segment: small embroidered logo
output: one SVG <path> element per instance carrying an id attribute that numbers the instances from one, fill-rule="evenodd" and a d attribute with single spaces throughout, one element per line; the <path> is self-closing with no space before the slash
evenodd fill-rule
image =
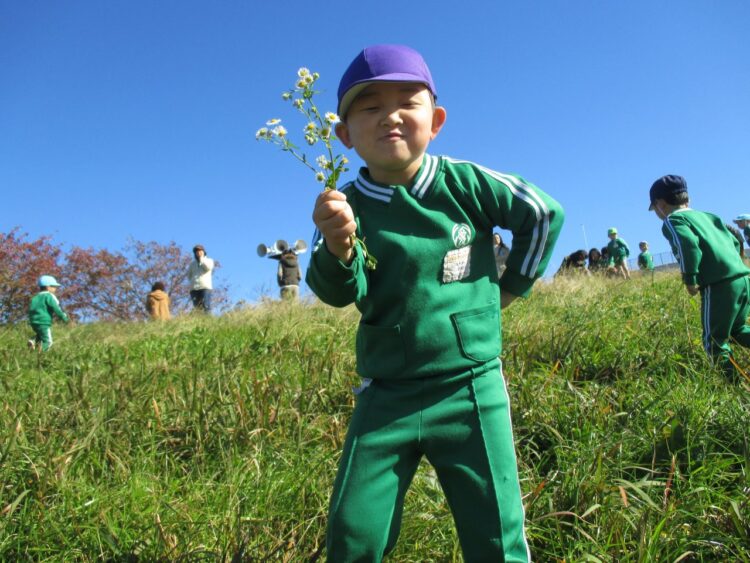
<path id="1" fill-rule="evenodd" d="M 470 244 L 472 234 L 471 229 L 465 222 L 460 224 L 455 224 L 452 229 L 452 237 L 454 244 L 456 248 L 460 248 L 469 244 Z"/>

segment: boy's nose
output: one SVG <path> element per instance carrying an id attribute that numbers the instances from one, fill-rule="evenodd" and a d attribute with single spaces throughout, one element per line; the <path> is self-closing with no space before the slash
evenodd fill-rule
<path id="1" fill-rule="evenodd" d="M 396 125 L 402 123 L 402 120 L 400 116 L 400 112 L 398 110 L 394 110 L 387 113 L 383 117 L 381 123 L 385 126 L 391 126 Z"/>

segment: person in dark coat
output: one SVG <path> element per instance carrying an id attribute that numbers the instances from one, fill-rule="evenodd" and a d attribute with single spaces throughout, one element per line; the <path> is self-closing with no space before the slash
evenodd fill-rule
<path id="1" fill-rule="evenodd" d="M 287 249 L 282 254 L 279 260 L 279 264 L 277 276 L 277 281 L 280 288 L 280 295 L 282 300 L 294 300 L 298 299 L 299 293 L 299 284 L 301 280 L 301 273 L 298 261 L 298 257 L 292 249 Z"/>

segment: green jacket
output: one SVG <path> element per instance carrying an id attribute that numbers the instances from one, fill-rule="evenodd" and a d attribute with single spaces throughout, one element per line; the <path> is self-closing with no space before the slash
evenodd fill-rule
<path id="1" fill-rule="evenodd" d="M 40 292 L 32 298 L 29 308 L 28 318 L 31 325 L 46 327 L 51 326 L 54 314 L 64 322 L 68 322 L 69 319 L 67 315 L 60 307 L 57 297 L 53 294 L 46 290 Z"/>
<path id="2" fill-rule="evenodd" d="M 609 241 L 607 247 L 609 256 L 608 263 L 610 266 L 615 264 L 616 261 L 621 261 L 630 255 L 630 250 L 625 240 L 618 237 Z"/>
<path id="3" fill-rule="evenodd" d="M 329 252 L 322 239 L 314 247 L 305 281 L 321 300 L 335 307 L 355 303 L 362 315 L 356 338 L 357 370 L 362 377 L 387 379 L 424 377 L 465 371 L 497 358 L 501 350 L 499 287 L 517 296 L 528 296 L 535 280 L 544 272 L 564 219 L 561 205 L 519 177 L 495 172 L 469 162 L 427 155 L 411 186 L 391 186 L 374 183 L 364 167 L 356 180 L 343 188 L 358 225 L 357 234 L 378 261 L 376 270 L 366 270 L 362 248 L 357 244 L 352 264 L 346 265 Z M 493 226 L 511 230 L 513 241 L 502 280 L 498 282 L 493 246 Z"/>
<path id="4" fill-rule="evenodd" d="M 649 251 L 644 251 L 638 255 L 638 265 L 641 270 L 654 270 L 653 260 L 652 256 Z"/>
<path id="5" fill-rule="evenodd" d="M 750 273 L 739 255 L 739 243 L 726 227 L 721 219 L 715 215 L 686 208 L 674 210 L 664 221 L 662 231 L 669 242 L 681 268 L 684 284 L 704 287 L 718 282 L 730 280 Z"/>

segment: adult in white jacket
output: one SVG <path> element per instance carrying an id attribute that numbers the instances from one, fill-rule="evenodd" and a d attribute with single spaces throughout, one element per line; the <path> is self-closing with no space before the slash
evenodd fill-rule
<path id="1" fill-rule="evenodd" d="M 212 277 L 212 271 L 214 267 L 214 261 L 206 255 L 205 249 L 202 245 L 198 244 L 193 247 L 194 259 L 189 266 L 187 274 L 191 288 L 190 295 L 195 310 L 200 310 L 206 312 L 210 312 L 211 306 Z"/>

